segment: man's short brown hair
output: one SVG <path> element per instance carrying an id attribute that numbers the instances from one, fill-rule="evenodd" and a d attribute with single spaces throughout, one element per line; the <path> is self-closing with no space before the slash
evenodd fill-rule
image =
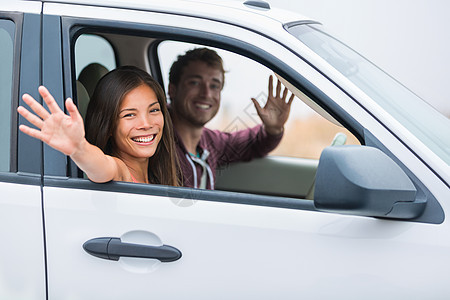
<path id="1" fill-rule="evenodd" d="M 222 73 L 223 77 L 222 88 L 224 83 L 225 71 L 223 66 L 223 62 L 222 58 L 218 55 L 216 51 L 206 48 L 196 48 L 186 52 L 184 55 L 179 55 L 176 61 L 172 65 L 169 74 L 169 83 L 176 85 L 178 85 L 185 67 L 192 61 L 200 61 L 205 62 L 209 66 L 219 69 Z"/>

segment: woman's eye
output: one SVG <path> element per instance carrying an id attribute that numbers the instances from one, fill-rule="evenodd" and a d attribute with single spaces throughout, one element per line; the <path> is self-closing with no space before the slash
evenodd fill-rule
<path id="1" fill-rule="evenodd" d="M 135 116 L 135 114 L 133 113 L 129 113 L 124 115 L 123 114 L 122 118 L 129 118 Z"/>
<path id="2" fill-rule="evenodd" d="M 159 108 L 154 108 L 150 110 L 150 113 L 159 112 L 162 110 Z"/>

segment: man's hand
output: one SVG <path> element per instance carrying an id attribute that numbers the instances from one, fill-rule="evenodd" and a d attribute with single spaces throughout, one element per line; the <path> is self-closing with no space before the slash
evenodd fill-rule
<path id="1" fill-rule="evenodd" d="M 262 121 L 265 129 L 268 134 L 273 135 L 278 135 L 282 133 L 285 124 L 289 116 L 291 104 L 295 96 L 296 95 L 292 94 L 287 102 L 286 101 L 288 90 L 289 89 L 285 88 L 281 97 L 281 82 L 278 80 L 276 88 L 276 93 L 273 97 L 273 78 L 272 74 L 269 78 L 268 91 L 268 96 L 267 101 L 263 109 L 259 104 L 256 99 L 252 98 L 254 104 L 258 114 Z"/>

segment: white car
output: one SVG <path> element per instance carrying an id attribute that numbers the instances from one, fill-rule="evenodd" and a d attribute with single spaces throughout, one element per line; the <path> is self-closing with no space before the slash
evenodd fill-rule
<path id="1" fill-rule="evenodd" d="M 450 224 L 446 217 L 450 212 L 450 121 L 382 71 L 325 32 L 319 23 L 290 12 L 278 10 L 262 1 L 232 2 L 228 4 L 160 0 L 74 0 L 22 1 L 15 0 L 0 3 L 0 108 L 0 225 L 0 299 L 379 299 L 449 299 Z M 347 128 L 362 145 L 327 147 L 319 160 L 282 157 L 271 157 L 231 166 L 219 173 L 216 191 L 116 182 L 97 184 L 85 179 L 70 159 L 38 141 L 18 132 L 18 125 L 26 121 L 15 113 L 24 92 L 37 96 L 37 87 L 42 84 L 49 88 L 61 106 L 65 97 L 73 97 L 81 111 L 89 98 L 89 83 L 95 83 L 94 77 L 83 83 L 79 75 L 84 66 L 94 62 L 110 68 L 130 64 L 145 69 L 164 85 L 168 66 L 161 57 L 174 46 L 187 43 L 214 47 L 271 70 L 303 101 L 328 120 Z"/>

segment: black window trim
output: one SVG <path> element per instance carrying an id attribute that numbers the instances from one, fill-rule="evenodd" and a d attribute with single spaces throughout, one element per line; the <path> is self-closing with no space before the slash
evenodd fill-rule
<path id="1" fill-rule="evenodd" d="M 36 14 L 24 13 L 23 17 L 20 51 L 20 61 L 16 79 L 19 81 L 18 92 L 16 99 L 18 103 L 14 103 L 16 108 L 18 104 L 26 106 L 21 99 L 21 94 L 28 93 L 38 101 L 42 101 L 38 92 L 38 86 L 42 83 L 41 62 L 41 14 Z M 23 133 L 17 131 L 17 171 L 24 173 L 42 174 L 42 142 Z M 15 112 L 14 115 L 18 118 L 16 124 L 26 124 L 29 122 Z"/>

